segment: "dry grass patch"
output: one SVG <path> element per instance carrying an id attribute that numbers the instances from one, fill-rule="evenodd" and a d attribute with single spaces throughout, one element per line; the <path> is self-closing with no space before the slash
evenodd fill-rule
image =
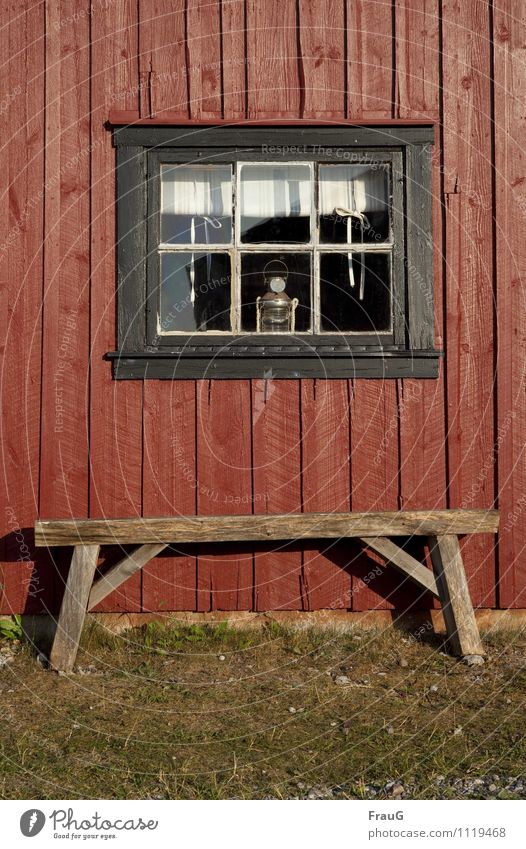
<path id="1" fill-rule="evenodd" d="M 115 636 L 93 622 L 85 631 L 75 673 L 64 677 L 42 670 L 28 648 L 20 646 L 13 661 L 0 668 L 0 694 L 3 718 L 1 753 L 4 759 L 1 794 L 4 798 L 279 798 L 301 797 L 354 798 L 393 796 L 428 798 L 453 796 L 523 798 L 526 792 L 522 782 L 526 752 L 524 712 L 526 689 L 525 639 L 519 633 L 496 636 L 487 642 L 489 657 L 485 666 L 469 668 L 445 654 L 437 638 L 422 641 L 394 630 L 339 633 L 316 629 L 301 631 L 271 625 L 262 630 L 232 630 L 227 625 L 179 627 L 174 623 L 152 624 Z"/>

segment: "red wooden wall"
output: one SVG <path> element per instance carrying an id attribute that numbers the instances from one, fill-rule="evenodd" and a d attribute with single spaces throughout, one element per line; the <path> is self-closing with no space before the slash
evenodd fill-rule
<path id="1" fill-rule="evenodd" d="M 503 528 L 498 547 L 482 536 L 464 544 L 473 600 L 482 607 L 526 607 L 526 402 L 525 398 L 526 314 L 524 306 L 526 171 L 522 140 L 526 105 L 525 26 L 521 0 L 264 0 L 19 0 L 1 0 L 0 37 L 3 87 L 0 102 L 2 173 L 0 212 L 1 356 L 1 611 L 55 610 L 61 593 L 63 563 L 33 556 L 31 527 L 36 517 L 66 517 L 246 513 L 412 507 L 501 506 Z M 105 123 L 111 109 L 133 110 L 144 117 L 167 110 L 185 119 L 304 118 L 353 119 L 432 118 L 438 122 L 434 178 L 436 339 L 447 352 L 439 381 L 247 381 L 114 382 L 103 354 L 115 348 L 114 153 Z M 341 545 L 187 550 L 157 560 L 104 602 L 105 611 L 367 608 L 429 603 L 395 587 L 388 574 L 368 580 L 375 561 Z"/>

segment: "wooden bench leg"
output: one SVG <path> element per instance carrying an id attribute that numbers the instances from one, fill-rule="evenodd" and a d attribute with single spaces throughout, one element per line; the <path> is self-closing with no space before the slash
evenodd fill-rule
<path id="1" fill-rule="evenodd" d="M 484 652 L 470 596 L 457 535 L 449 534 L 429 537 L 430 552 L 447 631 L 448 639 L 453 653 L 458 656 L 484 656 Z"/>
<path id="2" fill-rule="evenodd" d="M 90 591 L 93 583 L 100 546 L 96 545 L 77 545 L 74 549 L 54 639 L 50 655 L 50 666 L 56 670 L 67 672 L 72 670 L 75 662 L 82 629 L 84 623 Z"/>

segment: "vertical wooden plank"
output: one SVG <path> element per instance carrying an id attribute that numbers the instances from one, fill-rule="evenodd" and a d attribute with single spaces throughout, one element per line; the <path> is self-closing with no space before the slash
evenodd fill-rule
<path id="1" fill-rule="evenodd" d="M 142 386 L 139 382 L 113 381 L 110 364 L 103 359 L 106 352 L 116 349 L 115 313 L 117 286 L 115 244 L 115 152 L 112 147 L 111 135 L 105 127 L 109 110 L 117 102 L 121 109 L 137 109 L 139 98 L 137 51 L 137 25 L 136 8 L 123 0 L 103 5 L 92 15 L 91 80 L 91 142 L 92 148 L 91 171 L 91 377 L 90 444 L 91 475 L 90 486 L 90 517 L 114 516 L 133 517 L 141 514 L 142 454 Z M 103 600 L 96 610 L 106 611 L 137 611 L 141 609 L 141 575 L 137 574 Z"/>
<path id="2" fill-rule="evenodd" d="M 526 28 L 523 5 L 519 0 L 497 0 L 494 6 L 493 32 L 494 44 L 495 168 L 496 196 L 495 217 L 497 256 L 496 271 L 497 275 L 498 391 L 498 427 L 495 441 L 498 449 L 498 496 L 501 513 L 501 532 L 499 538 L 499 602 L 501 607 L 526 607 L 526 569 L 524 555 L 526 544 L 526 523 L 523 518 L 526 502 L 526 398 L 524 391 L 526 360 L 526 314 L 523 282 L 526 271 L 526 248 L 524 239 L 517 236 L 523 227 L 526 208 L 526 177 L 523 132 L 526 97 Z"/>
<path id="3" fill-rule="evenodd" d="M 395 0 L 395 27 L 396 107 L 397 117 L 416 119 L 428 118 L 439 120 L 439 34 L 440 8 L 438 0 L 422 0 L 418 4 L 412 0 Z"/>
<path id="4" fill-rule="evenodd" d="M 194 515 L 197 507 L 195 381 L 147 381 L 145 385 L 144 412 L 144 460 L 143 511 L 145 516 L 161 516 Z M 197 564 L 195 551 L 177 552 L 177 548 L 172 546 L 172 555 L 158 557 L 143 569 L 143 610 L 196 610 L 196 597 Z"/>
<path id="5" fill-rule="evenodd" d="M 347 381 L 301 380 L 301 419 L 302 505 L 304 511 L 344 511 L 350 509 L 349 385 Z M 344 118 L 346 113 L 345 66 L 346 37 L 344 0 L 332 1 L 321 6 L 308 0 L 299 2 L 299 46 L 304 78 L 304 118 L 328 117 Z M 319 545 L 306 544 L 303 548 L 303 604 L 308 609 L 351 607 L 351 577 L 346 568 L 352 554 L 348 542 L 321 541 Z"/>
<path id="6" fill-rule="evenodd" d="M 0 116 L 3 181 L 0 192 L 0 306 L 3 328 L 0 350 L 0 461 L 1 465 L 0 508 L 0 613 L 41 612 L 43 604 L 49 603 L 53 582 L 52 573 L 42 562 L 35 571 L 31 528 L 38 511 L 41 360 L 41 319 L 44 151 L 44 8 L 27 2 L 16 4 L 1 2 L 0 50 L 3 86 Z"/>
<path id="7" fill-rule="evenodd" d="M 358 120 L 393 117 L 393 90 L 392 5 L 391 0 L 347 0 L 347 24 L 348 88 L 347 97 L 349 117 Z"/>
<path id="8" fill-rule="evenodd" d="M 88 515 L 89 470 L 88 455 L 89 349 L 89 263 L 90 109 L 88 80 L 90 72 L 89 27 L 89 3 L 52 0 L 46 4 L 46 121 L 44 283 L 43 328 L 43 363 L 41 456 L 40 515 L 44 517 L 58 516 L 82 518 Z"/>
<path id="9" fill-rule="evenodd" d="M 345 115 L 346 103 L 345 78 L 345 39 L 344 0 L 329 0 L 321 4 L 315 0 L 298 0 L 298 21 L 299 67 L 303 78 L 304 96 L 303 110 L 306 117 L 317 118 L 340 118 Z"/>
<path id="10" fill-rule="evenodd" d="M 254 0 L 246 0 L 247 16 L 248 118 L 295 117 L 301 116 L 303 107 L 303 93 L 304 81 L 298 57 L 297 7 L 296 0 L 268 0 L 264 3 Z"/>
<path id="11" fill-rule="evenodd" d="M 189 96 L 185 33 L 186 24 L 185 17 L 186 0 L 138 0 L 139 14 L 139 42 L 141 95 L 140 100 L 140 112 L 142 117 L 153 116 L 159 112 L 168 111 L 182 117 L 189 117 Z"/>
<path id="12" fill-rule="evenodd" d="M 450 239 L 449 228 L 453 228 L 453 239 L 459 239 L 460 260 L 452 259 L 459 273 L 456 278 L 448 271 L 446 361 L 447 376 L 448 484 L 451 507 L 492 507 L 494 500 L 494 331 L 493 292 L 492 169 L 489 16 L 488 7 L 473 0 L 446 0 L 443 5 L 443 60 L 444 188 L 447 202 L 455 193 L 460 195 L 459 221 L 451 220 L 452 204 L 446 210 L 446 239 Z M 481 535 L 466 540 L 463 550 L 472 599 L 477 606 L 492 607 L 496 603 L 494 541 Z"/>
<path id="13" fill-rule="evenodd" d="M 399 483 L 399 423 L 396 381 L 366 380 L 355 380 L 350 383 L 351 413 L 350 419 L 351 469 L 351 506 L 353 510 L 393 509 L 398 507 Z M 392 2 L 364 2 L 360 0 L 347 0 L 348 117 L 364 120 L 376 118 L 392 118 L 394 114 L 393 37 Z M 374 554 L 355 549 L 351 566 L 352 574 L 352 609 L 358 610 L 393 607 L 394 579 L 388 570 L 384 575 L 382 560 Z"/>
<path id="14" fill-rule="evenodd" d="M 254 511 L 258 514 L 265 513 L 292 513 L 301 511 L 300 390 L 299 380 L 253 380 L 252 389 Z M 272 546 L 256 547 L 255 565 L 256 610 L 300 609 L 304 607 L 301 545 L 289 545 L 279 542 Z"/>
<path id="15" fill-rule="evenodd" d="M 301 387 L 303 508 L 305 512 L 341 512 L 350 510 L 349 386 L 347 381 L 301 380 Z M 304 552 L 303 575 L 306 604 L 312 610 L 324 608 L 339 609 L 351 608 L 351 577 L 346 567 L 352 558 L 351 547 L 347 541 L 338 542 L 323 540 L 317 547 L 306 545 Z"/>
<path id="16" fill-rule="evenodd" d="M 351 497 L 352 509 L 357 511 L 380 510 L 394 510 L 398 509 L 400 455 L 399 450 L 399 413 L 395 381 L 370 380 L 364 381 L 354 380 L 351 391 Z M 352 591 L 352 610 L 381 609 L 392 608 L 400 598 L 395 588 L 399 582 L 392 569 L 384 571 L 382 559 L 373 553 L 356 552 L 352 565 L 353 580 Z M 405 604 L 407 597 L 402 593 L 401 603 Z"/>
<path id="17" fill-rule="evenodd" d="M 222 52 L 223 111 L 225 119 L 234 120 L 246 117 L 246 100 L 247 60 L 245 48 L 246 31 L 245 0 L 221 0 Z"/>
<path id="18" fill-rule="evenodd" d="M 254 512 L 289 512 L 301 509 L 300 401 L 299 385 L 297 381 L 254 380 L 252 388 Z M 293 0 L 277 3 L 259 3 L 254 0 L 247 0 L 247 55 L 248 85 L 247 98 L 248 116 L 252 118 L 295 117 L 304 115 L 305 101 L 304 96 L 305 78 L 301 60 L 298 54 L 298 7 Z M 255 558 L 256 609 L 273 609 L 302 608 L 301 551 L 297 545 L 280 550 L 265 551 L 258 547 Z"/>
<path id="19" fill-rule="evenodd" d="M 222 116 L 221 58 L 221 0 L 193 0 L 187 5 L 186 43 L 190 117 L 198 119 L 217 118 Z"/>
<path id="20" fill-rule="evenodd" d="M 250 514 L 252 510 L 250 382 L 245 380 L 214 381 L 202 380 L 197 382 L 197 501 L 199 515 Z M 247 609 L 252 606 L 253 572 L 252 546 L 236 546 L 228 544 L 223 552 L 217 553 L 217 546 L 201 546 L 199 550 L 198 569 L 198 610 L 224 610 Z"/>
<path id="21" fill-rule="evenodd" d="M 439 379 L 435 381 L 404 380 L 399 382 L 400 448 L 400 505 L 401 509 L 422 508 L 442 508 L 447 506 L 445 440 L 444 373 L 442 369 Z M 407 0 L 397 0 L 395 8 L 396 38 L 396 109 L 398 117 L 418 120 L 425 116 L 438 120 L 440 109 L 440 93 L 439 89 L 440 59 L 439 26 L 440 10 L 438 0 L 427 0 L 419 5 Z M 432 158 L 434 307 L 435 313 L 435 344 L 440 348 L 443 338 L 443 299 L 442 212 L 440 200 L 440 147 L 441 137 L 438 133 Z M 419 231 L 421 224 L 419 212 L 409 212 L 413 219 L 408 223 Z M 420 596 L 419 607 L 438 604 L 426 596 Z M 419 284 L 412 274 L 410 263 L 408 269 L 409 286 Z M 415 551 L 415 555 L 422 556 L 422 551 Z"/>

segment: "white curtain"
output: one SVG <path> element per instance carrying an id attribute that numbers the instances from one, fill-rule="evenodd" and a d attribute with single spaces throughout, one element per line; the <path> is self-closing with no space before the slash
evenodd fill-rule
<path id="1" fill-rule="evenodd" d="M 379 167 L 373 169 L 367 165 L 333 165 L 320 168 L 320 213 L 326 215 L 332 215 L 336 208 L 345 208 L 361 213 L 379 211 L 385 208 L 387 204 L 387 190 L 386 169 Z"/>
<path id="2" fill-rule="evenodd" d="M 161 210 L 163 214 L 216 217 L 230 215 L 232 207 L 232 191 L 230 167 L 220 166 L 216 167 L 170 166 L 163 165 L 162 170 Z"/>
<path id="3" fill-rule="evenodd" d="M 241 169 L 241 215 L 247 217 L 262 218 L 309 216 L 311 207 L 311 178 L 310 167 L 303 165 L 244 165 Z"/>

